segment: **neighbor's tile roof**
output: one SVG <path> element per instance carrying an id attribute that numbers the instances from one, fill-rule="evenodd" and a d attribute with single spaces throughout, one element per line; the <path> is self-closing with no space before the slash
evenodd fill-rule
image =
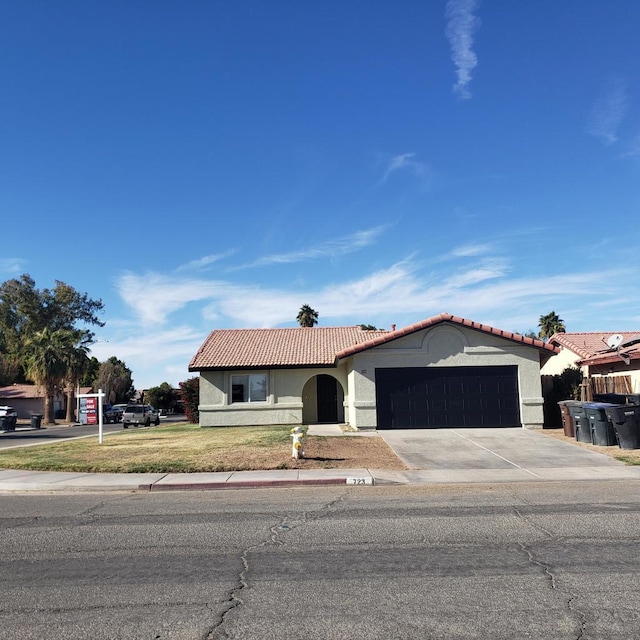
<path id="1" fill-rule="evenodd" d="M 240 329 L 218 330 L 211 332 L 189 365 L 189 370 L 242 368 L 247 367 L 313 366 L 329 366 L 334 364 L 337 353 L 346 347 L 369 340 L 372 335 L 384 335 L 385 331 L 365 331 L 356 326 L 350 327 L 332 327 L 257 329 Z"/>
<path id="2" fill-rule="evenodd" d="M 207 338 L 188 366 L 190 371 L 239 368 L 295 366 L 330 366 L 340 359 L 443 322 L 450 322 L 540 349 L 552 354 L 558 352 L 557 348 L 541 341 L 498 329 L 445 313 L 398 330 L 390 331 L 364 331 L 358 327 L 329 327 L 266 329 L 244 329 L 214 330 Z"/>
<path id="3" fill-rule="evenodd" d="M 605 341 L 612 335 L 618 333 L 623 336 L 622 345 L 635 339 L 640 339 L 640 331 L 626 332 L 613 332 L 578 332 L 556 333 L 549 340 L 549 342 L 566 348 L 580 356 L 583 360 L 592 358 L 606 352 L 611 352 Z"/>
<path id="4" fill-rule="evenodd" d="M 19 398 L 24 399 L 40 399 L 44 397 L 44 391 L 41 386 L 30 384 L 14 384 L 0 388 L 0 399 L 4 400 L 17 399 Z"/>

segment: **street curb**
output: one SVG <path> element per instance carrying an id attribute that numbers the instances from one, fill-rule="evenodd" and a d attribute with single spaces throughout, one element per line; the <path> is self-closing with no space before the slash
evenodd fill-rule
<path id="1" fill-rule="evenodd" d="M 219 483 L 175 483 L 163 485 L 159 484 L 147 484 L 139 485 L 138 490 L 154 491 L 203 490 L 251 488 L 282 487 L 293 487 L 303 485 L 309 486 L 314 485 L 347 485 L 347 478 L 328 478 L 326 479 L 278 480 L 234 481 Z"/>

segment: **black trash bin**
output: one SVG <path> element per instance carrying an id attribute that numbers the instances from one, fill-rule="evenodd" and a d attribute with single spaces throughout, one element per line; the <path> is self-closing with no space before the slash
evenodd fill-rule
<path id="1" fill-rule="evenodd" d="M 7 431 L 16 431 L 16 424 L 17 420 L 16 416 L 0 416 L 0 429 Z"/>
<path id="2" fill-rule="evenodd" d="M 600 446 L 613 446 L 618 444 L 613 425 L 606 415 L 606 408 L 614 406 L 610 403 L 593 402 L 584 404 L 585 409 L 591 432 L 591 440 L 592 444 Z"/>
<path id="3" fill-rule="evenodd" d="M 35 414 L 31 416 L 31 427 L 35 429 L 40 429 L 41 427 L 41 421 L 43 416 L 40 414 Z"/>
<path id="4" fill-rule="evenodd" d="M 620 448 L 625 449 L 640 449 L 640 405 L 620 404 L 622 405 L 614 405 L 605 409 L 606 414 L 613 426 Z"/>
<path id="5" fill-rule="evenodd" d="M 616 404 L 625 404 L 640 405 L 640 394 L 622 393 L 604 393 L 602 394 L 593 394 L 593 402 L 600 402 Z"/>
<path id="6" fill-rule="evenodd" d="M 568 405 L 570 415 L 573 419 L 575 430 L 575 439 L 580 442 L 584 442 L 591 443 L 591 431 L 584 406 L 584 403 L 580 402 L 575 402 L 575 403 Z"/>

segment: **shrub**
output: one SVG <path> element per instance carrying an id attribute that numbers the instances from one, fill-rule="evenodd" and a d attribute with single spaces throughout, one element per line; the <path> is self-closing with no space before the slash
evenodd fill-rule
<path id="1" fill-rule="evenodd" d="M 182 382 L 180 382 L 179 385 L 182 391 L 182 398 L 184 405 L 185 413 L 190 423 L 199 424 L 199 412 L 198 408 L 199 404 L 199 377 L 194 377 Z"/>

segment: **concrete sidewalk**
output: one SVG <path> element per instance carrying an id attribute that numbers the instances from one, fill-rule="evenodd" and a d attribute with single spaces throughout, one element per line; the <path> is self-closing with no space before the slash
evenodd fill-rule
<path id="1" fill-rule="evenodd" d="M 264 471 L 245 471 L 183 474 L 136 474 L 47 472 L 0 469 L 0 493 L 23 492 L 141 491 L 200 490 L 317 485 L 411 485 L 534 482 L 560 482 L 588 480 L 640 480 L 640 466 L 628 466 L 608 456 L 534 432 L 519 429 L 485 430 L 431 430 L 399 432 L 344 432 L 336 425 L 314 425 L 309 428 L 309 434 L 330 437 L 383 437 L 408 468 L 400 471 L 368 469 L 311 469 Z"/>

